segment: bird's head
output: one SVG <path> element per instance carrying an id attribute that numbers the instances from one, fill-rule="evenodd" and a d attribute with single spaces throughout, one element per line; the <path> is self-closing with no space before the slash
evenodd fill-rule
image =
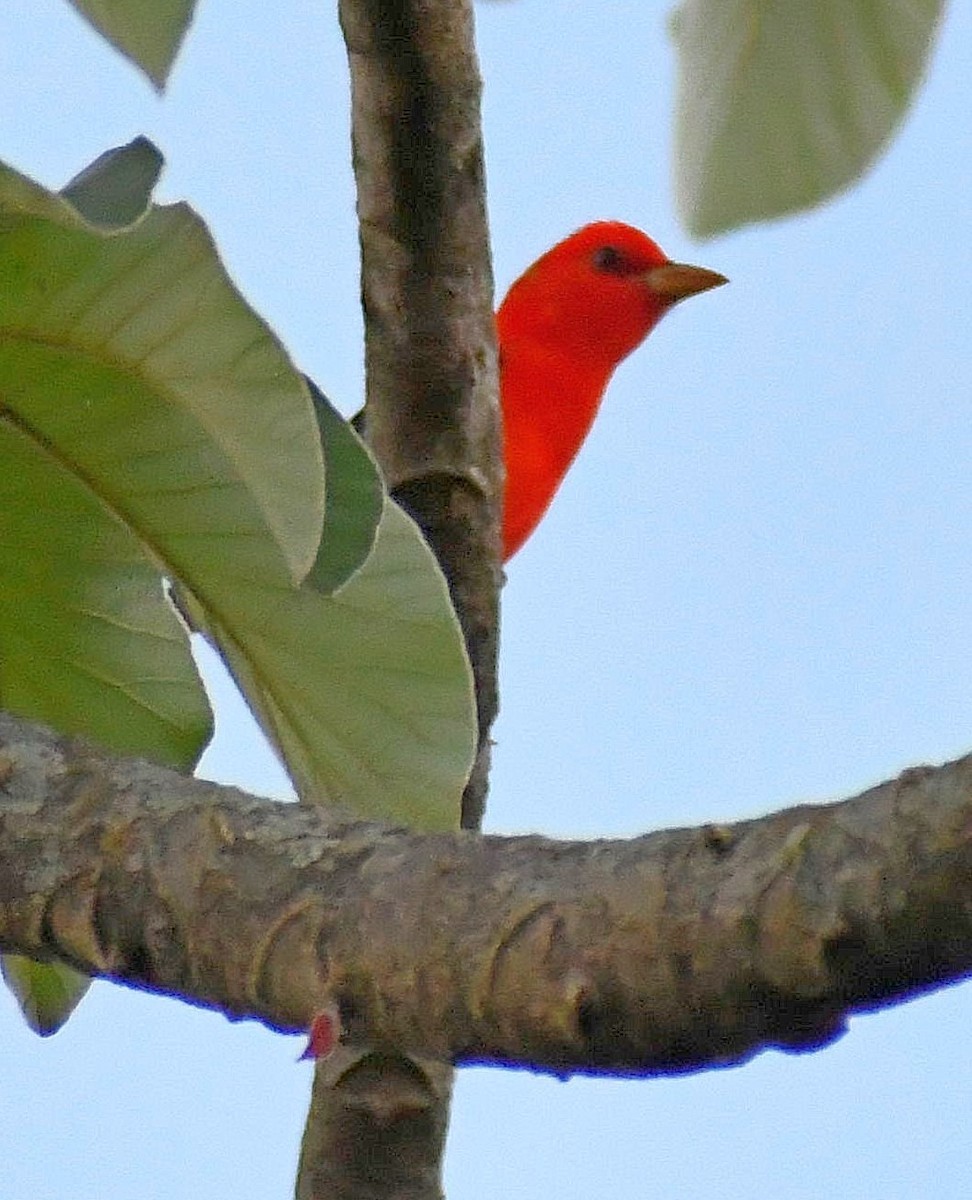
<path id="1" fill-rule="evenodd" d="M 499 313 L 500 322 L 514 321 L 520 332 L 569 350 L 588 362 L 597 362 L 609 371 L 640 344 L 662 316 L 679 300 L 727 282 L 724 276 L 708 269 L 671 262 L 653 240 L 633 226 L 614 221 L 602 221 L 587 225 L 553 247 L 536 262 L 513 284 Z"/>

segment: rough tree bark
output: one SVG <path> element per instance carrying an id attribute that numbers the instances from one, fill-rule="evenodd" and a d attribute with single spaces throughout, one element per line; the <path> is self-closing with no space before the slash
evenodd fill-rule
<path id="1" fill-rule="evenodd" d="M 339 1006 L 349 1049 L 370 1045 L 372 1101 L 382 1094 L 378 1070 L 405 1051 L 445 1063 L 515 1064 L 558 1073 L 659 1074 L 737 1062 L 768 1046 L 810 1049 L 838 1036 L 849 1013 L 879 1008 L 972 973 L 972 755 L 936 769 L 916 768 L 845 803 L 800 807 L 732 825 L 666 831 L 627 841 L 559 842 L 537 837 L 486 837 L 469 833 L 428 835 L 354 822 L 323 809 L 266 801 L 143 763 L 126 762 L 16 719 L 0 716 L 0 950 L 67 960 L 86 971 L 298 1032 L 328 1002 Z M 420 1124 L 428 1107 L 413 1106 L 412 1119 Z M 426 1092 L 418 1076 L 414 1100 Z"/>

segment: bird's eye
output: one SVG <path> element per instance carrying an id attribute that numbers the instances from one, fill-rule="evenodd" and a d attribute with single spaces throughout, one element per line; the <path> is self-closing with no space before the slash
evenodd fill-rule
<path id="1" fill-rule="evenodd" d="M 628 273 L 631 269 L 631 264 L 619 249 L 611 245 L 607 245 L 598 249 L 593 256 L 594 267 L 599 271 L 610 274 L 621 275 Z"/>

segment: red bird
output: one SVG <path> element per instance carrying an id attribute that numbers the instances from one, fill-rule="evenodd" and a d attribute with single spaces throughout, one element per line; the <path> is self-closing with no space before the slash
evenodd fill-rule
<path id="1" fill-rule="evenodd" d="M 543 254 L 511 287 L 497 313 L 501 398 L 506 476 L 503 529 L 503 561 L 515 553 L 538 525 L 591 427 L 609 379 L 619 363 L 640 344 L 664 314 L 681 299 L 728 282 L 724 276 L 708 269 L 670 262 L 655 242 L 638 230 L 620 222 L 590 223 Z"/>

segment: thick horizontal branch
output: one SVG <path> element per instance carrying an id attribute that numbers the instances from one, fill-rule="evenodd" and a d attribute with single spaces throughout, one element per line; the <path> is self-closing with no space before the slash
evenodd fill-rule
<path id="1" fill-rule="evenodd" d="M 972 756 L 933 770 L 922 767 L 844 803 L 792 809 L 741 824 L 661 832 L 629 841 L 559 842 L 537 837 L 425 836 L 350 821 L 318 809 L 264 801 L 141 763 L 120 761 L 12 718 L 0 717 L 0 949 L 41 957 L 60 957 L 89 972 L 295 1031 L 305 1029 L 324 1004 L 337 1002 L 349 1040 L 459 1062 L 486 1061 L 555 1071 L 650 1075 L 739 1061 L 766 1047 L 811 1048 L 838 1035 L 849 1013 L 890 1003 L 965 976 L 972 966 Z"/>

